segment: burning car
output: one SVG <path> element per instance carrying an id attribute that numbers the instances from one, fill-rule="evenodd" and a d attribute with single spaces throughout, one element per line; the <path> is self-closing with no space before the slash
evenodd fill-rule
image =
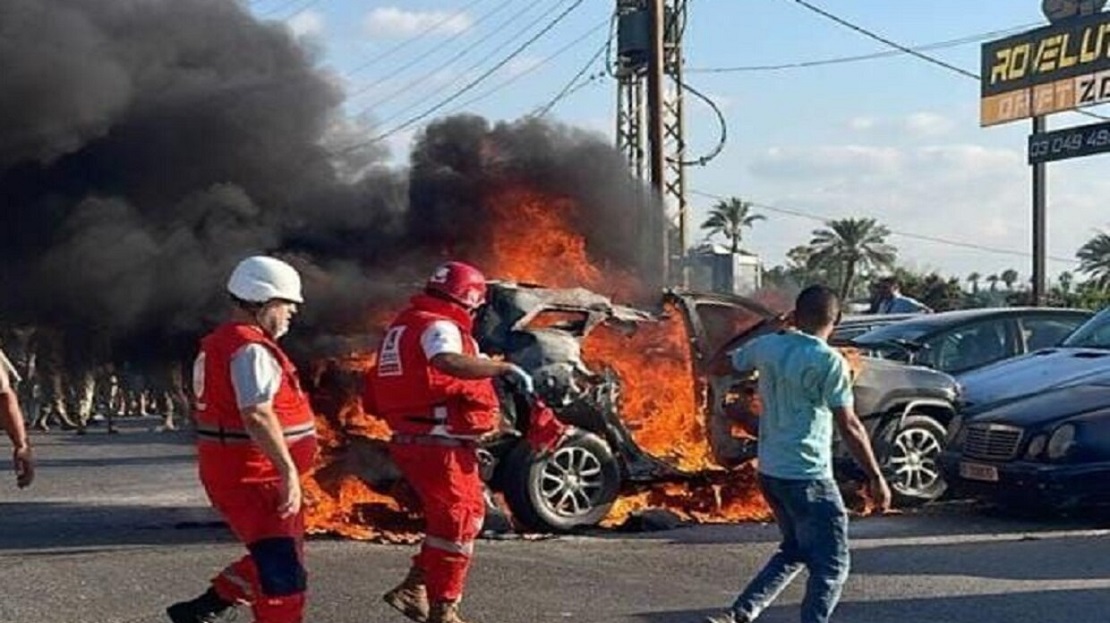
<path id="1" fill-rule="evenodd" d="M 585 432 L 548 458 L 535 460 L 522 445 L 510 455 L 507 470 L 494 470 L 494 481 L 504 491 L 515 516 L 550 529 L 594 523 L 606 514 L 617 493 L 632 483 L 679 480 L 709 469 L 732 468 L 749 462 L 757 454 L 753 431 L 742 430 L 743 411 L 758 408 L 753 386 L 718 365 L 724 354 L 757 336 L 783 328 L 784 318 L 755 301 L 737 296 L 668 290 L 662 299 L 663 315 L 611 304 L 607 298 L 582 289 L 563 290 L 505 284 L 492 287 L 490 303 L 480 318 L 476 330 L 484 351 L 501 355 L 534 373 L 541 398 L 554 407 L 560 418 Z M 933 370 L 886 361 L 860 360 L 856 387 L 857 407 L 876 440 L 877 449 L 902 504 L 930 501 L 942 495 L 945 484 L 936 465 L 957 394 L 953 378 Z M 703 436 L 702 447 L 674 450 L 683 443 L 697 445 L 698 440 L 674 434 L 652 437 L 627 409 L 630 398 L 645 399 L 643 386 L 635 397 L 627 395 L 626 379 L 609 365 L 616 357 L 603 353 L 606 345 L 591 338 L 594 330 L 602 326 L 630 333 L 647 329 L 678 316 L 684 325 L 690 360 L 679 383 L 687 383 L 694 400 L 677 406 L 691 410 L 687 425 Z M 513 412 L 520 413 L 518 400 L 509 400 Z M 654 389 L 665 394 L 662 383 Z"/>
<path id="2" fill-rule="evenodd" d="M 622 513 L 659 504 L 681 509 L 680 516 L 709 521 L 768 516 L 756 491 L 750 468 L 757 452 L 757 440 L 741 423 L 760 408 L 753 386 L 719 364 L 730 350 L 759 335 L 782 329 L 785 317 L 755 301 L 738 296 L 667 290 L 656 309 L 648 310 L 613 304 L 609 298 L 582 288 L 559 289 L 512 283 L 491 284 L 487 304 L 476 319 L 475 334 L 484 352 L 516 363 L 534 375 L 537 393 L 574 432 L 551 452 L 539 456 L 528 443 L 528 400 L 509 384 L 498 384 L 503 418 L 501 430 L 485 439 L 480 450 L 484 477 L 494 495 L 502 498 L 516 523 L 529 530 L 564 531 L 597 524 Z M 861 415 L 874 434 L 878 453 L 902 502 L 919 502 L 939 497 L 944 485 L 933 462 L 939 453 L 955 397 L 955 381 L 940 372 L 879 360 L 857 361 L 856 396 Z M 363 434 L 361 458 L 343 468 L 371 476 L 380 485 L 396 478 L 383 446 L 389 432 L 377 429 L 376 434 Z"/>

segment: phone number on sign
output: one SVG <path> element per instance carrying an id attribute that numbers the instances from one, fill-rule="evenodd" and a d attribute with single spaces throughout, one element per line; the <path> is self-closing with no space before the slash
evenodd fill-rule
<path id="1" fill-rule="evenodd" d="M 1034 163 L 1076 157 L 1110 151 L 1110 126 L 1104 128 L 1100 125 L 1089 129 L 1080 129 L 1072 131 L 1064 131 L 1032 136 L 1029 142 L 1029 162 Z"/>

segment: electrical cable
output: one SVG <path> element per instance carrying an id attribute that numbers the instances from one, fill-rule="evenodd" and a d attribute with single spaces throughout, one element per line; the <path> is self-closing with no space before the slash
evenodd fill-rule
<path id="1" fill-rule="evenodd" d="M 717 157 L 723 150 L 726 145 L 728 136 L 727 122 L 723 113 L 714 101 L 709 97 L 696 89 L 685 82 L 680 82 L 680 86 L 683 90 L 688 91 L 703 101 L 711 108 L 717 117 L 720 129 L 720 134 L 718 142 L 714 148 L 707 154 L 696 159 L 680 161 L 679 164 L 686 166 L 704 166 L 709 162 Z"/>
<path id="2" fill-rule="evenodd" d="M 906 53 L 898 49 L 851 56 L 846 56 L 779 64 L 699 68 L 690 68 L 685 70 L 686 73 L 724 73 L 777 71 L 817 67 L 850 63 L 901 56 Z M 910 48 L 918 52 L 949 48 L 974 43 L 1018 33 L 1033 27 L 1038 24 L 1028 24 L 1007 29 L 998 30 L 954 39 L 915 46 Z"/>
<path id="3" fill-rule="evenodd" d="M 322 0 L 309 0 L 308 2 L 292 13 L 285 17 L 280 19 L 280 21 L 288 21 L 302 14 L 307 11 L 312 7 L 318 4 Z"/>
<path id="4" fill-rule="evenodd" d="M 418 64 L 427 58 L 444 49 L 448 45 L 470 33 L 470 28 L 455 33 L 443 40 L 439 45 L 428 50 L 368 84 L 359 87 L 347 95 L 348 101 L 400 74 Z M 515 0 L 505 0 L 489 11 L 475 19 L 472 26 L 476 26 L 489 17 L 499 12 L 510 5 Z M 526 5 L 525 10 L 530 7 Z"/>
<path id="5" fill-rule="evenodd" d="M 446 14 L 442 19 L 430 24 L 423 30 L 397 43 L 343 74 L 348 77 L 361 71 L 388 57 L 436 31 L 452 21 L 465 16 L 469 10 L 489 0 L 474 0 L 455 12 Z"/>
<path id="6" fill-rule="evenodd" d="M 511 53 L 495 65 L 434 106 L 411 118 L 399 125 L 367 141 L 350 146 L 340 150 L 337 154 L 344 154 L 361 148 L 367 145 L 380 142 L 404 130 L 434 114 L 477 86 L 518 56 L 525 50 L 549 32 L 565 19 L 572 12 L 583 4 L 584 0 L 576 0 L 573 4 L 567 8 L 550 23 L 519 46 Z"/>
<path id="7" fill-rule="evenodd" d="M 529 115 L 532 117 L 541 118 L 545 116 L 560 102 L 578 89 L 575 85 L 596 61 L 603 54 L 608 50 L 611 43 L 611 35 L 603 44 L 587 61 L 579 71 L 575 73 L 562 89 L 547 103 Z M 587 36 L 600 28 L 610 22 L 611 18 L 592 29 L 586 35 Z M 587 83 L 593 80 L 592 76 L 587 79 Z M 548 57 L 545 61 L 549 60 L 553 57 Z M 584 36 L 578 40 L 584 39 Z"/>
<path id="8" fill-rule="evenodd" d="M 925 61 L 977 81 L 981 83 L 981 76 L 975 73 L 927 55 L 919 51 L 907 47 L 875 33 L 826 11 L 810 3 L 806 0 L 788 0 L 856 32 Z M 1110 120 L 1110 118 L 1084 110 L 1076 109 L 1071 112 L 1102 120 Z"/>
<path id="9" fill-rule="evenodd" d="M 569 0 L 559 0 L 518 30 L 507 39 L 501 42 L 476 61 L 457 73 L 456 77 L 437 90 L 423 96 L 379 123 L 386 125 L 423 105 L 437 93 L 454 85 L 460 80 L 478 70 L 501 52 L 550 16 Z M 438 66 L 406 83 L 396 90 L 384 97 L 367 104 L 363 109 L 368 110 L 375 109 L 407 93 L 411 93 L 413 88 L 428 81 L 476 49 L 474 46 L 460 51 Z M 494 32 L 502 32 L 536 5 L 525 5 L 524 9 L 516 13 L 493 29 Z"/>
<path id="10" fill-rule="evenodd" d="M 1026 258 L 1030 258 L 1033 254 L 1024 252 L 987 246 L 979 244 L 890 229 L 890 234 L 905 238 L 991 253 Z M 768 211 L 807 219 L 827 224 L 832 219 L 796 209 L 791 209 L 760 203 L 752 202 L 753 206 Z M 689 190 L 692 194 L 716 200 L 726 200 L 729 198 L 723 196 L 696 190 Z M 1056 256 L 1048 256 L 1048 259 L 1059 263 L 1078 264 L 1078 260 Z"/>

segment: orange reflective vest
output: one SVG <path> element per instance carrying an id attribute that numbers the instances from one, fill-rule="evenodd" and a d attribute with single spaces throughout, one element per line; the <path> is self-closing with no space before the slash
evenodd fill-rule
<path id="1" fill-rule="evenodd" d="M 462 439 L 475 438 L 496 428 L 499 415 L 498 399 L 492 381 L 488 379 L 465 380 L 448 375 L 433 367 L 425 355 L 421 342 L 422 335 L 433 322 L 446 320 L 458 326 L 463 338 L 463 354 L 474 356 L 479 355 L 478 345 L 471 335 L 472 318 L 460 307 L 427 295 L 418 295 L 412 299 L 410 307 L 403 311 L 389 328 L 379 350 L 377 364 L 369 373 L 368 389 L 374 403 L 370 408 L 388 423 L 395 434 L 410 435 L 428 435 Z"/>
<path id="2" fill-rule="evenodd" d="M 230 366 L 232 358 L 240 349 L 250 344 L 258 344 L 264 347 L 275 357 L 281 368 L 281 382 L 272 404 L 298 471 L 304 473 L 311 468 L 317 448 L 315 434 L 314 415 L 307 397 L 301 388 L 296 368 L 280 347 L 257 326 L 239 323 L 225 323 L 204 338 L 194 368 L 199 467 L 202 481 L 206 483 L 264 482 L 278 480 L 280 475 L 269 459 L 253 441 L 247 432 L 238 406 L 232 381 Z"/>

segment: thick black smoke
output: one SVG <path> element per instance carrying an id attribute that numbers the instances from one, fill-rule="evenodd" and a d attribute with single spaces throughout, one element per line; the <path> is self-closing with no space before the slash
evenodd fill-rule
<path id="1" fill-rule="evenodd" d="M 223 303 L 222 285 L 235 261 L 256 252 L 275 253 L 292 260 L 307 275 L 305 324 L 319 336 L 368 330 L 366 309 L 403 296 L 434 263 L 450 255 L 479 257 L 484 195 L 509 181 L 577 199 L 592 253 L 606 264 L 634 271 L 641 253 L 632 231 L 640 220 L 640 187 L 628 175 L 619 155 L 594 136 L 532 120 L 493 126 L 481 118 L 467 116 L 444 119 L 428 127 L 416 140 L 410 172 L 387 169 L 380 146 L 335 149 L 358 141 L 340 108 L 343 93 L 282 24 L 258 22 L 233 0 L 0 0 L 0 279 L 0 324 L 48 325 L 66 333 L 73 344 L 110 343 L 127 350 L 174 351 L 218 317 Z"/>

